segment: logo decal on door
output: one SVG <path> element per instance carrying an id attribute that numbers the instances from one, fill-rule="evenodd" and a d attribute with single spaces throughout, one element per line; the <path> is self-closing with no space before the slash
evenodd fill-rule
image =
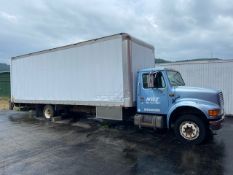
<path id="1" fill-rule="evenodd" d="M 147 97 L 146 100 L 146 104 L 160 104 L 160 98 L 158 97 Z"/>

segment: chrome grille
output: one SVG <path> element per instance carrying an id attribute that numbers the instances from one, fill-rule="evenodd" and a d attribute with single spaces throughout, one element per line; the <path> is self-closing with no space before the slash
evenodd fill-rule
<path id="1" fill-rule="evenodd" d="M 222 108 L 224 105 L 223 93 L 221 91 L 219 94 L 219 104 Z"/>

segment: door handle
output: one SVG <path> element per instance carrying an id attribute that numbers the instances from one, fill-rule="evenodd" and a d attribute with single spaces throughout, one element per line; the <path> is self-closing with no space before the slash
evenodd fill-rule
<path id="1" fill-rule="evenodd" d="M 141 101 L 144 101 L 145 98 L 142 96 L 140 98 Z"/>
<path id="2" fill-rule="evenodd" d="M 174 97 L 176 95 L 174 93 L 170 93 L 169 95 L 170 97 Z"/>

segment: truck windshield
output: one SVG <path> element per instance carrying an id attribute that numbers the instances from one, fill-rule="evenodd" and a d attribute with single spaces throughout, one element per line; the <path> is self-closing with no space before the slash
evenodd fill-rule
<path id="1" fill-rule="evenodd" d="M 167 72 L 168 78 L 170 82 L 171 85 L 174 86 L 184 86 L 185 84 L 180 73 L 176 71 L 172 71 L 170 70 L 168 71 Z"/>

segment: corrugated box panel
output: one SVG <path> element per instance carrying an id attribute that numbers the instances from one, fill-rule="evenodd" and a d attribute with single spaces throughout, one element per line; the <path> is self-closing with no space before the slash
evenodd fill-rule
<path id="1" fill-rule="evenodd" d="M 223 91 L 225 107 L 225 113 L 228 114 L 233 114 L 233 91 L 232 93 L 233 85 L 233 61 L 231 60 L 229 61 L 207 61 L 176 63 L 164 64 L 160 64 L 160 66 L 170 68 L 177 70 L 181 73 L 186 84 L 186 85 L 191 86 L 210 88 L 215 89 L 219 89 Z"/>

